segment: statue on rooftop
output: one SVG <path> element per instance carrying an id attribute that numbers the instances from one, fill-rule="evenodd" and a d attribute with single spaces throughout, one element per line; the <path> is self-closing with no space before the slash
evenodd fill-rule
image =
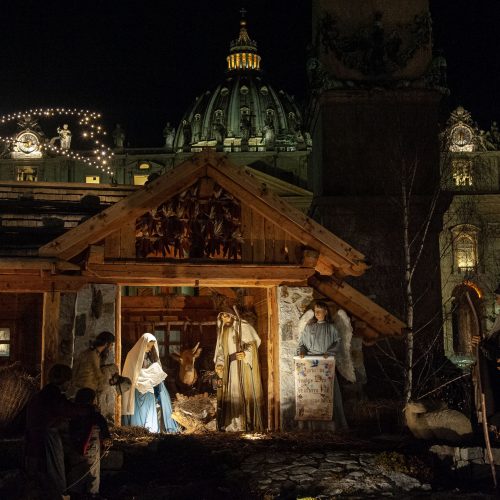
<path id="1" fill-rule="evenodd" d="M 491 142 L 489 137 L 490 133 L 483 130 L 479 130 L 479 132 L 476 137 L 479 151 L 492 151 L 496 150 L 496 149 L 495 145 Z"/>
<path id="2" fill-rule="evenodd" d="M 264 136 L 264 143 L 267 150 L 273 149 L 275 141 L 275 133 L 273 119 L 272 114 L 268 113 L 265 120 L 265 124 L 263 128 Z"/>
<path id="3" fill-rule="evenodd" d="M 50 144 L 54 144 L 57 139 L 60 143 L 60 148 L 63 150 L 68 150 L 70 149 L 72 134 L 69 128 L 68 124 L 63 124 L 63 127 L 57 127 L 58 136 L 54 137 L 50 140 Z"/>
<path id="4" fill-rule="evenodd" d="M 243 145 L 248 145 L 248 141 L 250 136 L 250 120 L 248 115 L 244 113 L 241 117 L 240 123 L 241 143 Z"/>
<path id="5" fill-rule="evenodd" d="M 493 121 L 489 131 L 487 133 L 488 139 L 493 145 L 495 150 L 496 150 L 500 149 L 500 131 L 498 127 L 497 121 Z"/>
<path id="6" fill-rule="evenodd" d="M 121 124 L 118 123 L 112 133 L 113 140 L 115 148 L 124 148 L 125 132 L 123 128 L 122 130 Z"/>
<path id="7" fill-rule="evenodd" d="M 163 136 L 165 140 L 164 148 L 169 152 L 173 151 L 173 147 L 175 134 L 175 128 L 169 123 L 171 122 L 167 122 L 167 123 L 163 130 Z"/>
<path id="8" fill-rule="evenodd" d="M 185 151 L 189 151 L 190 149 L 191 142 L 192 138 L 192 130 L 191 125 L 187 120 L 183 120 L 182 122 L 183 130 L 183 150 Z"/>
<path id="9" fill-rule="evenodd" d="M 224 144 L 224 140 L 226 136 L 226 129 L 224 125 L 220 119 L 218 119 L 214 124 L 214 135 L 216 142 L 216 146 L 217 150 L 222 150 L 222 148 Z"/>

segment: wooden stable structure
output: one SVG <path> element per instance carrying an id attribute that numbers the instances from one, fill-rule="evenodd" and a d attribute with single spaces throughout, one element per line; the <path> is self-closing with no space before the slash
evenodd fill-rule
<path id="1" fill-rule="evenodd" d="M 117 359 L 121 359 L 122 312 L 142 307 L 148 309 L 147 296 L 135 301 L 121 297 L 120 287 L 163 287 L 167 291 L 174 287 L 193 287 L 199 290 L 214 290 L 232 301 L 235 288 L 248 290 L 257 315 L 258 327 L 266 341 L 261 353 L 268 403 L 268 427 L 279 427 L 276 407 L 279 403 L 279 363 L 277 286 L 311 286 L 320 295 L 332 300 L 351 315 L 356 333 L 369 343 L 388 336 L 401 335 L 403 323 L 345 282 L 345 278 L 359 276 L 368 269 L 363 255 L 282 199 L 249 169 L 232 165 L 225 156 L 208 151 L 198 154 L 141 188 L 134 190 L 113 204 L 39 248 L 37 256 L 0 258 L 0 292 L 4 294 L 42 294 L 40 362 L 43 376 L 47 366 L 58 359 L 59 337 L 59 313 L 61 294 L 74 293 L 87 284 L 117 284 L 116 313 Z M 154 300 L 150 299 L 150 313 L 154 318 L 173 304 L 153 306 Z M 164 323 L 175 320 L 176 315 L 165 313 Z M 128 302 L 124 310 L 122 302 Z"/>

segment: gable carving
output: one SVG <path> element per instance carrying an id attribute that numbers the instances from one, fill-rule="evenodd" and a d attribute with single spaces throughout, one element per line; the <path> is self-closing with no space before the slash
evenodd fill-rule
<path id="1" fill-rule="evenodd" d="M 211 179 L 206 177 L 200 179 L 188 189 L 140 217 L 136 220 L 136 253 L 138 258 L 158 257 L 167 258 L 216 258 L 237 260 L 241 258 L 243 239 L 241 232 L 241 203 Z"/>

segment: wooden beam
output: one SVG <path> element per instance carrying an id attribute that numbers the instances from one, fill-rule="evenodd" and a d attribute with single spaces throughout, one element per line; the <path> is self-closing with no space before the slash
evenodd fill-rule
<path id="1" fill-rule="evenodd" d="M 134 192 L 130 196 L 91 218 L 40 248 L 39 255 L 43 257 L 57 257 L 68 260 L 81 252 L 89 245 L 96 243 L 112 233 L 120 226 L 137 218 L 185 189 L 195 182 L 200 177 L 206 176 L 206 166 L 198 161 L 187 161 L 166 173 L 140 190 Z"/>
<path id="2" fill-rule="evenodd" d="M 237 294 L 234 290 L 230 288 L 216 287 L 203 287 L 203 289 L 200 289 L 200 296 L 209 296 L 211 301 L 211 294 L 213 293 L 220 294 L 235 300 L 237 299 Z"/>
<path id="3" fill-rule="evenodd" d="M 121 287 L 117 285 L 116 289 L 115 300 L 115 363 L 118 367 L 119 374 L 121 372 L 121 360 L 122 354 L 121 331 L 122 320 L 121 315 Z M 114 417 L 116 426 L 121 426 L 121 396 L 117 391 L 115 401 L 115 413 Z"/>
<path id="4" fill-rule="evenodd" d="M 79 271 L 80 267 L 76 264 L 55 258 L 39 258 L 35 257 L 31 258 L 13 257 L 14 258 L 7 257 L 9 258 L 0 258 L 0 274 L 6 270 L 13 272 L 20 270 L 34 270 L 38 271 L 42 270 L 53 271 Z"/>
<path id="5" fill-rule="evenodd" d="M 209 286 L 208 284 L 219 284 L 213 286 L 269 286 L 283 283 L 304 282 L 314 273 L 314 269 L 299 266 L 273 265 L 231 264 L 233 263 L 209 264 L 153 263 L 138 263 L 134 261 L 109 261 L 104 264 L 89 264 L 88 271 L 93 277 L 110 279 L 119 284 L 128 284 L 143 280 L 153 282 L 177 285 L 181 283 L 190 283 L 184 286 Z"/>
<path id="6" fill-rule="evenodd" d="M 41 367 L 41 382 L 42 388 L 48 381 L 48 371 L 52 365 L 58 361 L 59 357 L 59 324 L 60 302 L 60 292 L 44 293 L 43 302 L 42 336 Z"/>
<path id="7" fill-rule="evenodd" d="M 136 258 L 136 223 L 135 218 L 121 227 L 120 232 L 120 258 Z"/>
<path id="8" fill-rule="evenodd" d="M 51 292 L 76 292 L 87 283 L 92 281 L 85 277 L 75 276 L 65 276 L 61 275 L 44 277 L 39 275 L 26 275 L 10 276 L 0 275 L 0 292 L 15 292 L 19 293 L 24 292 L 32 292 L 36 293 Z"/>
<path id="9" fill-rule="evenodd" d="M 208 165 L 206 174 L 215 179 L 221 187 L 236 195 L 243 202 L 247 204 L 262 215 L 276 224 L 302 243 L 316 249 L 322 254 L 328 257 L 337 268 L 342 269 L 344 273 L 354 275 L 361 275 L 368 266 L 364 263 L 365 256 L 357 251 L 350 245 L 296 209 L 292 207 L 257 181 L 247 169 L 235 167 L 227 163 L 222 166 L 215 166 Z"/>
<path id="10" fill-rule="evenodd" d="M 402 334 L 402 330 L 406 324 L 372 301 L 367 297 L 346 283 L 337 283 L 331 279 L 322 279 L 315 275 L 308 279 L 309 285 L 325 296 L 331 299 L 349 312 L 369 325 L 369 328 L 375 330 L 380 337 L 393 336 L 398 336 Z"/>
<path id="11" fill-rule="evenodd" d="M 241 234 L 244 241 L 242 245 L 242 262 L 253 262 L 252 232 L 252 211 L 250 207 L 243 205 L 241 208 Z"/>
<path id="12" fill-rule="evenodd" d="M 104 260 L 105 249 L 103 245 L 92 245 L 89 247 L 89 251 L 87 259 L 87 264 L 101 264 L 105 261 Z"/>
<path id="13" fill-rule="evenodd" d="M 120 229 L 118 229 L 112 233 L 105 238 L 104 249 L 105 247 L 105 259 L 114 258 L 121 258 L 120 251 L 120 239 L 121 233 Z"/>
<path id="14" fill-rule="evenodd" d="M 253 262 L 258 263 L 262 263 L 266 261 L 265 254 L 265 244 L 266 236 L 264 223 L 265 221 L 264 217 L 258 213 L 253 212 L 252 217 L 252 235 L 253 257 Z"/>
<path id="15" fill-rule="evenodd" d="M 271 287 L 267 290 L 268 308 L 268 360 L 269 364 L 268 387 L 268 430 L 272 430 L 276 431 L 280 430 L 280 376 L 279 327 L 277 292 L 277 287 Z"/>
<path id="16" fill-rule="evenodd" d="M 194 309 L 213 309 L 213 299 L 209 296 L 188 296 L 166 295 L 159 295 L 157 296 L 123 296 L 121 299 L 122 309 L 135 308 L 139 308 L 144 310 L 151 309 Z M 231 289 L 225 288 L 220 288 L 218 292 L 236 300 L 236 294 Z"/>
<path id="17" fill-rule="evenodd" d="M 315 267 L 316 271 L 321 275 L 328 276 L 332 276 L 335 272 L 336 270 L 330 261 L 320 255 Z"/>

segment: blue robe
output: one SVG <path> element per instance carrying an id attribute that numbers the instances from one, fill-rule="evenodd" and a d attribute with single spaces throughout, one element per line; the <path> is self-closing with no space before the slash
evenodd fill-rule
<path id="1" fill-rule="evenodd" d="M 122 425 L 137 426 L 143 427 L 154 433 L 165 432 L 171 433 L 180 431 L 177 423 L 171 418 L 172 408 L 170 397 L 163 382 L 154 388 L 156 394 L 148 393 L 142 394 L 135 388 L 135 409 L 133 415 L 126 415 L 122 416 Z M 158 402 L 162 413 L 158 415 L 156 403 Z"/>

